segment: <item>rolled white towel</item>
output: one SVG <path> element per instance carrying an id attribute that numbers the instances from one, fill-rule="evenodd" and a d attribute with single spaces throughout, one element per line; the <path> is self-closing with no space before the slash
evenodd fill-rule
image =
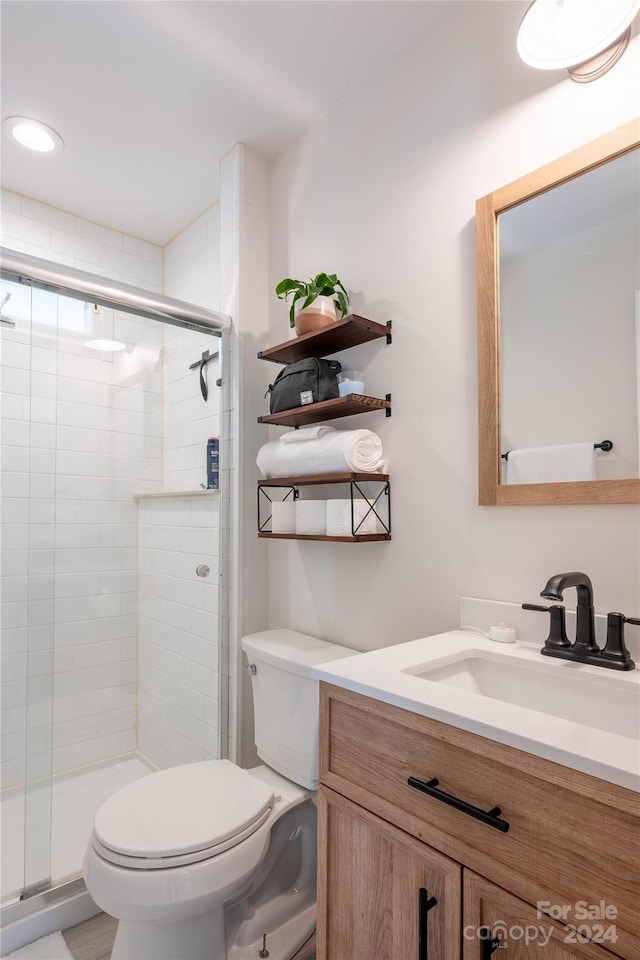
<path id="1" fill-rule="evenodd" d="M 286 432 L 279 437 L 279 441 L 285 443 L 291 443 L 317 439 L 329 433 L 333 433 L 337 432 L 335 428 L 327 425 L 319 425 L 312 427 L 306 427 Z"/>
<path id="2" fill-rule="evenodd" d="M 382 458 L 382 443 L 377 434 L 368 430 L 337 431 L 333 430 L 316 439 L 311 439 L 303 443 L 282 443 L 278 440 L 266 443 L 259 450 L 256 463 L 263 477 L 270 478 L 349 472 L 385 473 L 389 463 Z"/>

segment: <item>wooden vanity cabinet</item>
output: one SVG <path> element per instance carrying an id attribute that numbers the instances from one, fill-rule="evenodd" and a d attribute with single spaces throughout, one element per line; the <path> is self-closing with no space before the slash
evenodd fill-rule
<path id="1" fill-rule="evenodd" d="M 464 939 L 461 930 L 506 919 L 509 910 L 539 926 L 555 930 L 545 949 L 513 938 L 494 955 L 502 960 L 537 956 L 545 960 L 620 956 L 626 960 L 640 960 L 640 798 L 637 793 L 434 720 L 328 684 L 321 683 L 318 932 L 318 960 L 451 960 L 490 960 L 489 944 L 479 939 Z M 439 913 L 434 906 L 426 954 L 414 947 L 419 914 L 416 908 L 417 872 L 411 887 L 394 859 L 396 849 L 448 878 Z M 615 909 L 615 920 L 581 922 L 581 903 Z M 410 777 L 427 786 L 436 781 L 436 794 L 409 786 Z M 599 937 L 601 926 L 615 925 L 616 940 Z M 543 911 L 566 909 L 558 924 Z M 373 918 L 384 936 L 373 933 L 363 918 Z M 602 944 L 581 942 L 588 928 Z M 442 793 L 463 802 L 461 807 L 443 801 Z M 571 925 L 581 928 L 581 937 L 571 940 Z M 406 889 L 400 901 L 395 890 L 395 881 Z M 539 901 L 544 916 L 536 917 Z M 452 889 L 459 883 L 458 900 Z M 358 953 L 362 936 L 366 946 Z"/>
<path id="2" fill-rule="evenodd" d="M 579 924 L 574 932 L 546 917 L 539 916 L 536 908 L 524 902 L 492 883 L 465 869 L 463 896 L 464 901 L 463 922 L 463 960 L 488 960 L 490 955 L 496 960 L 531 960 L 534 956 L 542 960 L 575 960 L 576 956 L 583 960 L 613 960 L 610 953 L 597 944 L 586 942 Z M 615 947 L 613 940 L 615 933 L 610 933 L 605 941 Z M 607 936 L 606 921 L 603 930 L 597 932 L 602 936 Z"/>
<path id="3" fill-rule="evenodd" d="M 461 866 L 333 791 L 321 787 L 318 800 L 319 831 L 322 838 L 319 880 L 326 922 L 318 926 L 316 955 L 337 960 L 424 960 L 437 957 L 441 960 L 460 960 Z"/>

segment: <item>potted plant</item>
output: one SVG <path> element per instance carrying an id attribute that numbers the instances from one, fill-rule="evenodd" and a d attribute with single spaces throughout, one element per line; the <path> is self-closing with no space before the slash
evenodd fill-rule
<path id="1" fill-rule="evenodd" d="M 347 315 L 349 303 L 349 299 L 346 289 L 335 274 L 320 273 L 306 282 L 289 278 L 283 279 L 274 289 L 279 299 L 286 299 L 293 293 L 290 309 L 290 326 L 295 329 L 298 336 L 314 331 L 335 322 L 338 310 L 341 318 Z"/>

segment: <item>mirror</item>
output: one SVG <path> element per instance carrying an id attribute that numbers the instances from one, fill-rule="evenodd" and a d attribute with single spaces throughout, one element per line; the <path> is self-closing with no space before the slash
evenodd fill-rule
<path id="1" fill-rule="evenodd" d="M 635 120 L 476 202 L 478 293 L 479 430 L 479 501 L 480 505 L 602 503 L 640 503 L 640 120 Z"/>

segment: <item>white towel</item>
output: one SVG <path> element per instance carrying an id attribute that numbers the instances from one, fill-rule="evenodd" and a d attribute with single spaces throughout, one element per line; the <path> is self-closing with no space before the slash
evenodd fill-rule
<path id="1" fill-rule="evenodd" d="M 583 481 L 595 479 L 595 455 L 594 442 L 549 446 L 509 451 L 507 462 L 507 484 Z"/>
<path id="2" fill-rule="evenodd" d="M 317 439 L 331 432 L 337 432 L 335 428 L 325 425 L 320 425 L 312 427 L 306 427 L 286 432 L 279 437 L 280 442 L 288 443 L 299 442 Z"/>
<path id="3" fill-rule="evenodd" d="M 266 443 L 259 450 L 256 463 L 263 477 L 270 478 L 349 472 L 385 473 L 389 462 L 382 458 L 382 442 L 375 432 L 363 429 L 343 431 L 333 430 L 318 438 L 299 443 L 282 443 L 278 440 Z"/>

